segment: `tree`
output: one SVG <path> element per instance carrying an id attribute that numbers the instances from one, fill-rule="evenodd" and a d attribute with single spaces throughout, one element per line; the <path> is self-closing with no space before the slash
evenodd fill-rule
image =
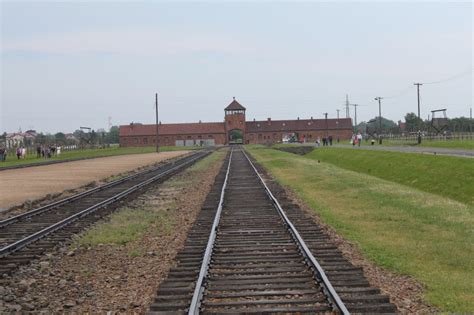
<path id="1" fill-rule="evenodd" d="M 368 123 L 362 122 L 366 124 L 366 132 L 371 134 L 379 132 L 380 125 L 382 129 L 380 132 L 382 133 L 386 133 L 395 132 L 398 128 L 398 126 L 394 121 L 381 117 L 381 124 L 378 122 L 380 121 L 378 116 L 377 116 L 372 119 L 367 122 Z"/>
<path id="2" fill-rule="evenodd" d="M 55 137 L 55 142 L 58 144 L 64 145 L 66 142 L 66 137 L 64 133 L 60 132 L 59 132 L 57 133 L 56 133 L 54 137 Z"/>
<path id="3" fill-rule="evenodd" d="M 407 113 L 405 116 L 406 127 L 406 131 L 411 132 L 415 132 L 421 130 L 425 129 L 423 128 L 425 127 L 422 119 L 418 118 L 416 114 L 412 112 L 411 113 Z"/>
<path id="4" fill-rule="evenodd" d="M 106 143 L 111 144 L 115 144 L 119 143 L 119 127 L 117 126 L 112 126 L 106 136 Z"/>

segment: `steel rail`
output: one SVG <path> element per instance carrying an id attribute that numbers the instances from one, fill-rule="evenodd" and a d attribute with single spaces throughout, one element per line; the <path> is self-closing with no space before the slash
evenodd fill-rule
<path id="1" fill-rule="evenodd" d="M 335 310 L 343 314 L 348 315 L 350 313 L 327 277 L 323 269 L 317 260 L 313 255 L 293 224 L 292 223 L 277 200 L 248 156 L 244 149 L 241 150 L 247 159 L 261 182 L 267 194 L 283 219 L 285 223 L 288 227 L 304 256 L 306 256 L 312 266 L 316 270 L 318 278 L 322 281 L 322 285 L 329 300 Z"/>
<path id="2" fill-rule="evenodd" d="M 91 213 L 123 198 L 133 192 L 175 171 L 208 155 L 211 152 L 207 152 L 203 154 L 196 154 L 198 156 L 161 173 L 149 179 L 131 187 L 111 197 L 85 209 L 44 229 L 4 247 L 0 249 L 0 257 L 6 256 L 54 232 Z"/>
<path id="3" fill-rule="evenodd" d="M 64 205 L 81 198 L 94 193 L 117 185 L 137 177 L 143 175 L 156 171 L 171 164 L 179 163 L 179 160 L 167 164 L 155 167 L 151 169 L 147 170 L 121 178 L 100 186 L 74 195 L 57 201 L 35 209 L 29 211 L 0 221 L 0 228 L 1 228 L 16 222 L 42 213 L 53 209 L 60 206 Z M 181 161 L 190 157 L 194 155 L 189 155 L 191 156 L 184 157 Z M 194 154 L 200 154 L 199 152 Z"/>
<path id="4" fill-rule="evenodd" d="M 201 304 L 204 288 L 203 286 L 205 277 L 207 277 L 209 268 L 210 261 L 216 237 L 217 232 L 217 228 L 219 224 L 220 218 L 222 212 L 225 193 L 225 188 L 226 190 L 232 159 L 233 149 L 231 149 L 230 155 L 227 168 L 225 179 L 222 188 L 219 202 L 215 217 L 213 223 L 204 255 L 199 274 L 195 287 L 188 313 L 188 315 L 195 315 L 199 314 L 199 309 Z"/>

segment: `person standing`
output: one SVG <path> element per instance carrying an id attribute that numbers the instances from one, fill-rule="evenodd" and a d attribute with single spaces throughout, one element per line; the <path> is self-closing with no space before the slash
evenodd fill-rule
<path id="1" fill-rule="evenodd" d="M 357 137 L 358 146 L 360 147 L 362 140 L 362 136 L 360 132 L 358 132 Z"/>

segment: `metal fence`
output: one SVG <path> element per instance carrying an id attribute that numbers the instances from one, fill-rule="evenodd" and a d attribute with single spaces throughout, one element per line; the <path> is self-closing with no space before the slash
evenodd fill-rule
<path id="1" fill-rule="evenodd" d="M 474 133 L 456 133 L 451 132 L 444 134 L 436 134 L 422 133 L 422 141 L 465 141 L 474 140 Z M 418 133 L 412 133 L 403 135 L 397 134 L 389 134 L 382 136 L 386 140 L 390 140 L 391 142 L 408 143 L 417 143 L 418 137 Z"/>

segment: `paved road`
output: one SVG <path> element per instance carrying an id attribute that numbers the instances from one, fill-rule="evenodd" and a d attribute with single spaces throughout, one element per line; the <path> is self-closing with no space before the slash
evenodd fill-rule
<path id="1" fill-rule="evenodd" d="M 353 147 L 350 145 L 344 145 L 338 144 L 340 145 L 334 145 L 334 147 L 339 147 L 348 148 L 369 150 L 388 151 L 392 151 L 412 153 L 432 154 L 437 155 L 437 154 L 454 156 L 463 157 L 474 158 L 474 150 L 453 149 L 443 148 L 424 147 L 412 146 L 377 146 L 379 145 L 369 146 Z"/>

